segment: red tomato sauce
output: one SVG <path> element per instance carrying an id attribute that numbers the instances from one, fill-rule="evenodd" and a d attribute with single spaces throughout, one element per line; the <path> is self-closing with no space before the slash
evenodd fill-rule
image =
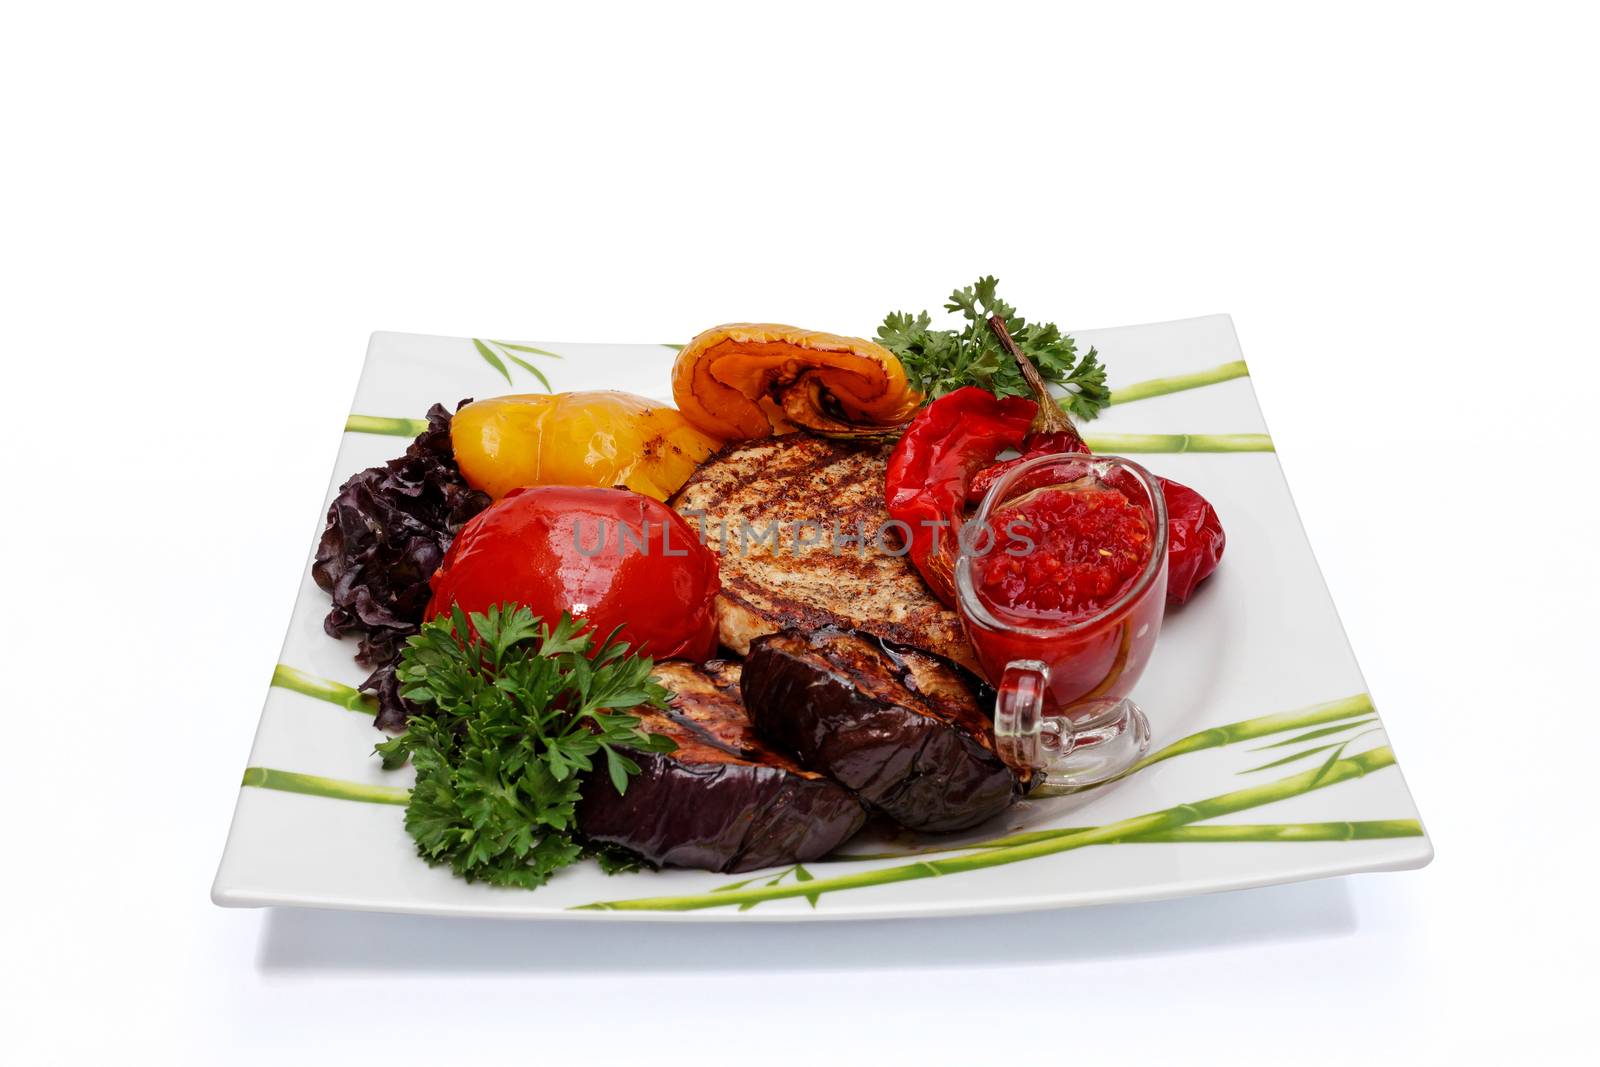
<path id="1" fill-rule="evenodd" d="M 977 591 L 986 603 L 1003 613 L 1045 617 L 1051 621 L 1069 622 L 1094 615 L 1116 601 L 1136 581 L 1150 558 L 1153 541 L 1149 522 L 1143 512 L 1117 490 L 1096 487 L 1077 489 L 1048 488 L 1022 498 L 993 513 L 991 524 L 1003 532 L 995 548 L 976 565 Z"/>
<path id="2" fill-rule="evenodd" d="M 1141 591 L 1159 539 L 1149 509 L 1102 481 L 1068 487 L 1056 485 L 1034 491 L 996 509 L 987 521 L 995 536 L 993 549 L 972 561 L 973 592 L 991 618 L 987 621 L 962 613 L 984 673 L 998 685 L 1010 663 L 1039 660 L 1048 668 L 1047 704 L 1063 713 L 1087 701 L 1121 698 L 1132 689 L 1153 651 L 1164 612 L 1167 568 L 1165 550 Z"/>

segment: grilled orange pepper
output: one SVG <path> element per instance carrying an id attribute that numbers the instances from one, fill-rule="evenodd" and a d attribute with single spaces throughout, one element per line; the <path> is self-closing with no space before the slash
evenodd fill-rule
<path id="1" fill-rule="evenodd" d="M 715 327 L 698 335 L 681 350 L 673 370 L 673 395 L 684 416 L 702 431 L 724 439 L 760 438 L 798 427 L 833 435 L 876 434 L 905 424 L 922 398 L 910 387 L 897 356 L 874 342 L 776 324 L 737 323 Z"/>
<path id="2" fill-rule="evenodd" d="M 458 466 L 469 484 L 497 500 L 518 487 L 543 484 L 626 488 L 664 501 L 720 443 L 692 426 L 673 407 L 622 391 L 511 395 L 477 401 L 458 410 L 451 424 L 451 437 Z"/>

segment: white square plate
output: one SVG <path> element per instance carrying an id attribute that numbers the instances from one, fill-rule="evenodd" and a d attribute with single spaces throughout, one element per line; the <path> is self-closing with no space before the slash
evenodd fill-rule
<path id="1" fill-rule="evenodd" d="M 522 918 L 723 920 L 822 920 L 982 913 L 1171 897 L 1357 872 L 1421 867 L 1433 855 L 1300 524 L 1242 363 L 1210 384 L 1118 402 L 1085 427 L 1091 448 L 1108 453 L 1138 449 L 1140 462 L 1197 489 L 1213 502 L 1227 530 L 1227 551 L 1218 571 L 1183 608 L 1169 612 L 1153 661 L 1135 695 L 1151 718 L 1156 752 L 1188 736 L 1205 736 L 1116 784 L 1073 797 L 1022 802 L 993 824 L 938 844 L 944 851 L 906 856 L 908 842 L 854 840 L 849 853 L 902 852 L 882 859 L 838 859 L 736 877 L 681 869 L 607 876 L 592 864 L 575 865 L 535 892 L 469 884 L 419 860 L 402 825 L 401 799 L 411 772 L 380 769 L 370 717 L 338 706 L 339 685 L 358 685 L 366 673 L 352 661 L 354 642 L 329 639 L 320 624 L 330 602 L 305 572 L 280 662 L 277 683 L 269 690 L 212 896 L 229 906 L 281 905 Z M 541 389 L 532 372 L 508 361 L 502 374 L 469 339 L 378 333 L 372 339 L 354 406 L 358 416 L 417 418 L 433 403 Z M 1242 359 L 1230 319 L 1216 317 L 1076 333 L 1081 346 L 1099 348 L 1115 387 L 1211 370 Z M 534 343 L 560 359 L 524 352 L 558 390 L 614 388 L 668 398 L 672 346 Z M 347 476 L 403 452 L 405 436 L 351 431 L 344 436 L 324 506 Z M 1220 797 L 1224 799 L 1141 824 L 1119 822 Z M 1034 835 L 1010 846 L 955 848 L 1018 833 Z M 1229 733 L 1205 732 L 1275 714 L 1287 717 Z M 321 699 L 299 677 L 337 683 Z M 1076 837 L 1053 830 L 1111 828 Z"/>

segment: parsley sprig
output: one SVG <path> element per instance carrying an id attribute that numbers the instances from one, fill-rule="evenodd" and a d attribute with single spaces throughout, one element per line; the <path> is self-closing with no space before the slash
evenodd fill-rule
<path id="1" fill-rule="evenodd" d="M 963 329 L 934 330 L 929 313 L 891 312 L 877 331 L 880 342 L 898 356 L 912 385 L 931 399 L 964 386 L 977 385 L 1000 396 L 1029 395 L 1027 386 L 1012 357 L 999 344 L 986 325 L 990 315 L 1001 315 L 1012 337 L 1037 368 L 1046 382 L 1067 392 L 1060 403 L 1075 416 L 1090 421 L 1110 402 L 1105 371 L 1094 348 L 1079 357 L 1074 340 L 1052 323 L 1029 323 L 996 294 L 997 279 L 987 275 L 971 286 L 953 292 L 944 306 L 946 311 L 960 312 L 967 322 Z"/>
<path id="2" fill-rule="evenodd" d="M 664 707 L 668 692 L 650 678 L 651 658 L 628 654 L 628 645 L 609 637 L 595 649 L 579 623 L 564 614 L 552 630 L 526 607 L 507 604 L 468 616 L 460 609 L 427 623 L 406 643 L 397 672 L 404 696 L 424 709 L 409 719 L 405 733 L 376 746 L 386 768 L 397 768 L 409 757 L 417 773 L 404 819 L 421 855 L 432 864 L 447 864 L 459 877 L 533 889 L 586 852 L 576 835 L 575 810 L 583 788 L 614 788 L 621 794 L 639 767 L 625 752 L 669 752 L 676 747 L 672 739 L 640 730 L 641 719 L 625 711 L 642 706 Z M 589 776 L 602 752 L 609 781 Z M 621 866 L 614 855 L 602 854 L 607 869 Z"/>

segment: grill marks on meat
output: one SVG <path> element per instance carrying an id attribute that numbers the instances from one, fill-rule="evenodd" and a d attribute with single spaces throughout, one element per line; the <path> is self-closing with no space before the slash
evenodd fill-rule
<path id="1" fill-rule="evenodd" d="M 620 797 L 602 775 L 586 787 L 578 811 L 579 829 L 588 838 L 626 848 L 654 864 L 733 872 L 817 859 L 852 837 L 866 820 L 862 805 L 844 786 L 805 768 L 757 737 L 740 699 L 740 667 L 716 660 L 702 667 L 676 662 L 658 663 L 652 675 L 673 694 L 670 710 L 632 709 L 646 731 L 669 735 L 680 746 L 672 754 L 630 753 L 641 769 Z"/>
<path id="2" fill-rule="evenodd" d="M 957 615 L 933 596 L 908 560 L 879 549 L 880 542 L 895 550 L 901 546 L 882 499 L 890 445 L 829 440 L 800 432 L 730 445 L 706 461 L 670 502 L 719 554 L 722 589 L 716 604 L 721 644 L 743 656 L 754 638 L 790 627 L 804 631 L 830 626 L 865 631 L 901 644 L 926 649 L 976 670 L 976 660 Z M 842 538 L 860 539 L 835 549 L 834 529 Z M 769 527 L 776 531 L 775 540 L 761 539 Z M 795 523 L 817 524 L 797 529 Z"/>
<path id="3" fill-rule="evenodd" d="M 921 831 L 952 831 L 972 827 L 1001 813 L 1021 795 L 1023 784 L 994 751 L 990 722 L 982 710 L 974 684 L 959 668 L 918 650 L 896 646 L 869 636 L 826 627 L 808 634 L 788 630 L 753 640 L 741 683 L 746 706 L 758 733 L 794 756 L 805 766 L 824 772 L 857 793 L 865 803 L 908 828 Z"/>

